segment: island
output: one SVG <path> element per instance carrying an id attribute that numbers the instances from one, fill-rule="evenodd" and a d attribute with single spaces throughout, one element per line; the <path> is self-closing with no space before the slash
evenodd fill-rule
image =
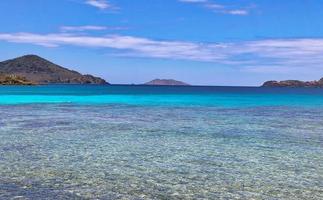
<path id="1" fill-rule="evenodd" d="M 172 79 L 155 79 L 153 80 L 148 82 L 143 85 L 149 85 L 166 86 L 188 86 L 190 85 L 184 82 L 180 81 L 179 81 Z"/>
<path id="2" fill-rule="evenodd" d="M 81 73 L 62 67 L 36 55 L 25 55 L 17 58 L 0 62 L 0 84 L 5 85 L 23 85 L 46 84 L 108 84 L 104 79 L 90 75 L 82 75 Z"/>
<path id="3" fill-rule="evenodd" d="M 262 87 L 304 87 L 319 88 L 323 88 L 323 78 L 319 79 L 321 80 L 315 81 L 306 81 L 294 80 L 276 81 L 268 81 L 263 84 Z"/>

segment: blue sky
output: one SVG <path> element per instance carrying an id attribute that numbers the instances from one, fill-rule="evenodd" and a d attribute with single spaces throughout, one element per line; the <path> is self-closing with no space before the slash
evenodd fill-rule
<path id="1" fill-rule="evenodd" d="M 1 0 L 0 5 L 0 61 L 26 54 L 36 54 L 68 68 L 100 76 L 112 83 L 143 83 L 155 78 L 172 78 L 199 85 L 242 85 L 251 86 L 260 85 L 263 81 L 289 79 L 313 80 L 323 77 L 323 1 L 314 0 L 164 0 Z"/>

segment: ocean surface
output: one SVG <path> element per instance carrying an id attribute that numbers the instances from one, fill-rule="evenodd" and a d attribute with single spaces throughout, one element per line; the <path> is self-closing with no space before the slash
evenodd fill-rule
<path id="1" fill-rule="evenodd" d="M 57 199 L 214 199 L 316 199 L 323 199 L 323 89 L 254 88 L 248 87 L 181 87 L 127 86 L 103 86 L 53 85 L 51 86 L 0 86 L 0 199 Z"/>

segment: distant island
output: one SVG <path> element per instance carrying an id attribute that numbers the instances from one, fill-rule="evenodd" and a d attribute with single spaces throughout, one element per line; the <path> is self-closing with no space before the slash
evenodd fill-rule
<path id="1" fill-rule="evenodd" d="M 155 79 L 153 80 L 148 82 L 143 85 L 152 85 L 167 86 L 188 86 L 190 85 L 184 82 L 171 79 Z"/>
<path id="2" fill-rule="evenodd" d="M 294 80 L 276 81 L 268 81 L 263 84 L 262 87 L 308 87 L 319 88 L 323 88 L 323 78 L 318 81 L 304 81 Z"/>
<path id="3" fill-rule="evenodd" d="M 90 75 L 83 75 L 78 72 L 62 67 L 47 60 L 36 55 L 26 55 L 21 57 L 1 62 L 0 63 L 0 84 L 5 85 L 23 85 L 46 84 L 108 84 L 104 79 Z"/>

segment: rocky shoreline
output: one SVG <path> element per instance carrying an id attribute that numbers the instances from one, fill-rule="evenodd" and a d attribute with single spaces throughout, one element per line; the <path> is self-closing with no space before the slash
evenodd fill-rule
<path id="1" fill-rule="evenodd" d="M 34 83 L 28 80 L 24 77 L 13 75 L 1 75 L 0 73 L 0 85 L 36 85 L 36 83 Z"/>

